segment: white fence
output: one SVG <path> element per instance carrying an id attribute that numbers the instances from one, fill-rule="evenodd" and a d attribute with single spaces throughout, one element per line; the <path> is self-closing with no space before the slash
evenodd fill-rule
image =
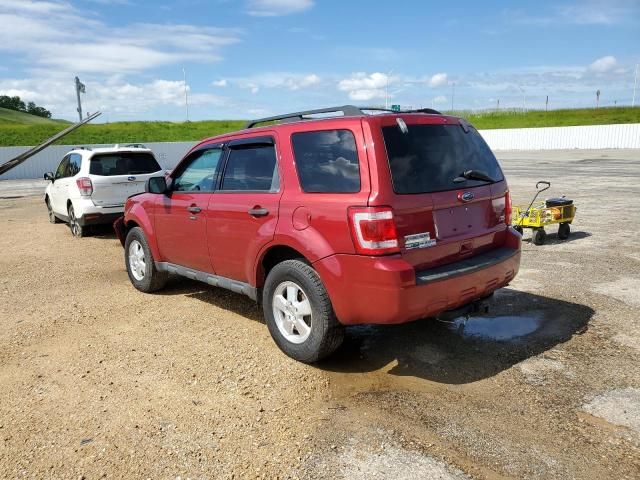
<path id="1" fill-rule="evenodd" d="M 482 135 L 493 150 L 543 150 L 566 149 L 609 149 L 613 148 L 640 149 L 640 124 L 612 125 L 514 129 L 480 130 Z M 54 171 L 60 160 L 74 146 L 64 145 L 55 145 L 46 149 L 12 170 L 1 176 L 0 180 L 41 178 L 45 171 Z M 196 142 L 161 142 L 145 144 L 154 151 L 161 166 L 168 169 L 172 168 Z M 28 147 L 0 147 L 0 165 L 30 148 Z M 89 145 L 89 147 L 97 147 L 103 145 Z"/>
<path id="2" fill-rule="evenodd" d="M 579 126 L 565 127 L 482 130 L 480 132 L 489 145 L 494 150 L 549 150 L 572 149 L 640 149 L 640 124 L 618 124 L 614 125 Z"/>

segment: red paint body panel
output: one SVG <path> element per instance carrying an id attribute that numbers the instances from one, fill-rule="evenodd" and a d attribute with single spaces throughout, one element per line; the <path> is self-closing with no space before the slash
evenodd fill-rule
<path id="1" fill-rule="evenodd" d="M 383 257 L 369 257 L 354 255 L 334 255 L 321 260 L 313 264 L 325 284 L 337 316 L 344 325 L 366 324 L 397 324 L 437 315 L 447 310 L 456 309 L 473 301 L 487 296 L 497 289 L 506 285 L 514 278 L 518 271 L 520 262 L 520 234 L 510 232 L 506 246 L 513 248 L 515 254 L 507 260 L 473 273 L 423 285 L 416 285 L 415 269 L 399 255 Z"/>

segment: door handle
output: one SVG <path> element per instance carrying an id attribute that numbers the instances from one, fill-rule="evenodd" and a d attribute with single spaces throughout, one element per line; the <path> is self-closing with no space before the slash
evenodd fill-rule
<path id="1" fill-rule="evenodd" d="M 256 217 L 262 217 L 268 215 L 269 211 L 265 208 L 257 207 L 251 208 L 253 209 L 248 210 L 249 215 Z"/>
<path id="2" fill-rule="evenodd" d="M 202 211 L 200 207 L 193 205 L 187 208 L 187 210 L 191 213 L 196 214 L 201 212 Z"/>

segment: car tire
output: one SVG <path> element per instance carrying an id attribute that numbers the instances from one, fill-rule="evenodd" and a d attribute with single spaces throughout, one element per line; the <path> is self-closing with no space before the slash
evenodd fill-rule
<path id="1" fill-rule="evenodd" d="M 558 234 L 558 238 L 562 240 L 565 240 L 569 238 L 570 234 L 570 224 L 566 223 L 562 223 L 559 225 Z"/>
<path id="2" fill-rule="evenodd" d="M 124 252 L 125 263 L 130 281 L 135 288 L 145 293 L 149 293 L 157 291 L 163 288 L 166 284 L 168 276 L 167 272 L 159 271 L 155 265 L 154 258 L 142 229 L 138 227 L 133 227 L 126 236 Z"/>
<path id="3" fill-rule="evenodd" d="M 50 204 L 50 203 L 48 196 L 45 201 L 47 208 L 48 212 L 49 222 L 53 224 L 57 224 L 61 223 L 61 220 L 57 217 L 55 215 Z"/>
<path id="4" fill-rule="evenodd" d="M 546 237 L 546 232 L 541 228 L 537 228 L 533 230 L 532 240 L 535 245 L 542 245 L 545 243 Z"/>
<path id="5" fill-rule="evenodd" d="M 75 214 L 74 207 L 70 204 L 68 208 L 69 227 L 73 236 L 77 238 L 81 238 L 87 235 L 87 229 L 80 224 Z"/>
<path id="6" fill-rule="evenodd" d="M 268 274 L 263 290 L 263 309 L 267 325 L 272 337 L 280 349 L 291 358 L 304 363 L 313 363 L 333 353 L 341 344 L 344 338 L 344 328 L 337 320 L 327 292 L 320 278 L 315 270 L 302 260 L 286 260 L 276 265 Z"/>

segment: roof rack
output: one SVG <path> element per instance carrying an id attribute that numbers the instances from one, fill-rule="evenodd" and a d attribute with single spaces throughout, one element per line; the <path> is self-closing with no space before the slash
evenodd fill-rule
<path id="1" fill-rule="evenodd" d="M 147 148 L 144 144 L 140 143 L 130 143 L 132 144 L 128 144 L 124 147 L 132 148 L 136 148 L 147 149 Z"/>
<path id="2" fill-rule="evenodd" d="M 257 125 L 263 123 L 277 121 L 281 121 L 284 123 L 290 123 L 305 120 L 305 116 L 317 114 L 332 113 L 342 113 L 343 116 L 355 116 L 366 115 L 365 111 L 382 111 L 392 113 L 416 113 L 439 114 L 441 113 L 429 108 L 414 110 L 399 111 L 377 107 L 358 107 L 351 105 L 346 105 L 342 106 L 332 107 L 327 108 L 310 110 L 262 118 L 250 121 L 245 124 L 244 128 L 247 129 L 253 128 Z"/>

